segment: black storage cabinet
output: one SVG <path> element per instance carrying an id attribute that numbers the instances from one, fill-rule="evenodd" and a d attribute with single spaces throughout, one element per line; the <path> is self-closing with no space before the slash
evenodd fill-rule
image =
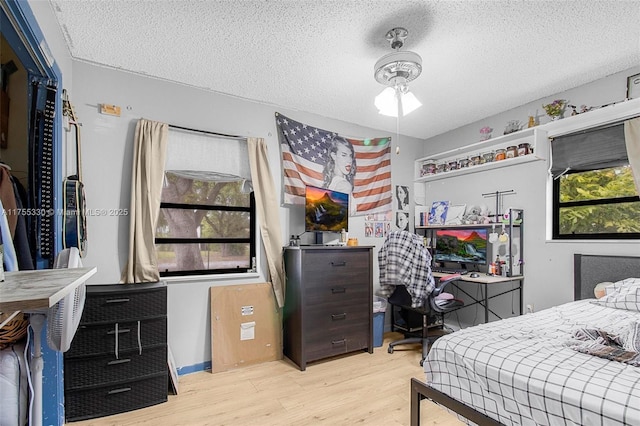
<path id="1" fill-rule="evenodd" d="M 164 282 L 140 284 L 88 285 L 85 305 L 80 324 L 70 348 L 64 355 L 65 417 L 67 421 L 76 421 L 105 416 L 133 410 L 167 401 L 168 385 L 167 340 L 167 288 Z"/>

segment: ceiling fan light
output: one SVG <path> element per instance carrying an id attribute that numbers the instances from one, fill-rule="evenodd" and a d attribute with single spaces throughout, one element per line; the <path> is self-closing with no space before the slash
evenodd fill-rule
<path id="1" fill-rule="evenodd" d="M 404 92 L 395 88 L 387 87 L 375 98 L 374 103 L 378 109 L 379 114 L 392 117 L 398 117 L 398 109 L 397 96 L 400 96 L 402 104 L 402 116 L 404 116 L 419 108 L 422 104 L 411 91 L 406 91 Z"/>
<path id="2" fill-rule="evenodd" d="M 403 115 L 407 115 L 418 108 L 423 105 L 421 103 L 412 92 L 409 91 L 401 95 L 402 107 L 403 111 Z"/>
<path id="3" fill-rule="evenodd" d="M 395 117 L 397 117 L 397 109 L 396 90 L 391 87 L 386 87 L 380 94 L 375 97 L 374 104 L 378 109 L 380 114 Z"/>

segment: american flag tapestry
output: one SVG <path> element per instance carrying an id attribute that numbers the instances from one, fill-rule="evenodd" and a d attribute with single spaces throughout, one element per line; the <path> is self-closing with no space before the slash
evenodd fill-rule
<path id="1" fill-rule="evenodd" d="M 305 189 L 307 185 L 329 189 L 350 194 L 350 207 L 351 215 L 361 215 L 391 211 L 392 205 L 390 138 L 358 139 L 342 137 L 336 133 L 306 125 L 276 113 L 276 121 L 282 157 L 284 196 L 284 204 L 304 204 Z"/>

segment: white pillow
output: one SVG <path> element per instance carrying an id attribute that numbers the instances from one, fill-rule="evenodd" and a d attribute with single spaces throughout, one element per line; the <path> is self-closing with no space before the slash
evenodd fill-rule
<path id="1" fill-rule="evenodd" d="M 640 312 L 640 278 L 628 278 L 617 282 L 606 288 L 606 295 L 595 302 L 606 306 L 614 308 Z"/>

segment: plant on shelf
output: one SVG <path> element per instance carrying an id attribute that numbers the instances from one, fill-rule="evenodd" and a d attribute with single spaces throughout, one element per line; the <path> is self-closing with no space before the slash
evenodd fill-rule
<path id="1" fill-rule="evenodd" d="M 552 120 L 556 120 L 562 118 L 566 105 L 566 100 L 560 99 L 558 99 L 549 104 L 544 104 L 542 105 L 546 113 Z"/>

